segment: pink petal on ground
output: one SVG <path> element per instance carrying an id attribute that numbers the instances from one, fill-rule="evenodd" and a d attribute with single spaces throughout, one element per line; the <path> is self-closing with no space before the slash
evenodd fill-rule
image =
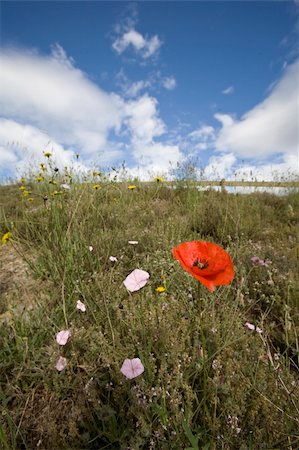
<path id="1" fill-rule="evenodd" d="M 125 359 L 122 366 L 120 370 L 126 377 L 126 378 L 131 379 L 135 378 L 144 372 L 144 367 L 139 358 L 134 358 L 132 359 Z"/>
<path id="2" fill-rule="evenodd" d="M 91 253 L 93 250 L 93 246 L 89 246 L 88 248 Z"/>
<path id="3" fill-rule="evenodd" d="M 132 245 L 137 245 L 138 243 L 138 241 L 130 240 L 127 242 Z"/>
<path id="4" fill-rule="evenodd" d="M 246 326 L 249 330 L 254 331 L 255 331 L 260 334 L 263 332 L 259 327 L 255 326 L 255 325 L 248 322 L 245 323 L 245 328 Z"/>
<path id="5" fill-rule="evenodd" d="M 64 346 L 67 342 L 70 336 L 70 331 L 68 330 L 62 330 L 56 334 L 56 340 L 58 344 Z"/>
<path id="6" fill-rule="evenodd" d="M 62 372 L 60 371 L 64 370 L 67 365 L 67 359 L 63 357 L 60 356 L 57 361 L 55 367 L 58 370 L 56 371 Z"/>
<path id="7" fill-rule="evenodd" d="M 117 262 L 118 261 L 116 257 L 112 256 L 110 256 L 109 259 L 111 262 Z"/>
<path id="8" fill-rule="evenodd" d="M 252 263 L 257 264 L 259 264 L 260 260 L 260 258 L 256 256 L 252 256 L 250 259 Z"/>
<path id="9" fill-rule="evenodd" d="M 83 312 L 87 311 L 86 310 L 86 307 L 84 303 L 82 303 L 79 299 L 77 302 L 77 309 Z"/>
<path id="10" fill-rule="evenodd" d="M 149 273 L 143 270 L 139 269 L 135 269 L 129 274 L 123 282 L 125 286 L 130 292 L 134 292 L 139 290 L 146 285 L 147 282 L 150 276 Z"/>

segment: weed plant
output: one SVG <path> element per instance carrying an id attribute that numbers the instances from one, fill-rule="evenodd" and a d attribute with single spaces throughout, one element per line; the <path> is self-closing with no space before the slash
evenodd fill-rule
<path id="1" fill-rule="evenodd" d="M 1 187 L 1 236 L 10 231 L 13 237 L 0 249 L 1 289 L 0 332 L 1 410 L 0 445 L 4 449 L 159 449 L 163 450 L 202 449 L 295 449 L 299 447 L 298 308 L 298 193 L 294 192 L 282 197 L 264 193 L 245 195 L 212 191 L 198 191 L 191 183 L 177 182 L 170 187 L 160 180 L 148 185 L 134 180 L 121 183 L 111 181 L 96 173 L 89 179 L 75 181 L 68 173 L 61 176 L 51 167 L 15 186 Z M 232 257 L 236 276 L 231 284 L 219 287 L 212 293 L 182 269 L 172 254 L 172 248 L 179 243 L 193 240 L 206 240 L 222 246 Z M 144 288 L 134 293 L 128 292 L 122 281 L 136 268 L 148 271 L 151 278 Z M 129 380 L 119 371 L 126 358 L 140 358 L 145 370 L 139 377 Z M 66 345 L 58 345 L 54 336 L 61 330 L 70 330 L 71 335 Z M 60 356 L 65 357 L 66 367 L 59 372 L 54 366 Z M 78 299 L 86 306 L 85 313 L 76 308 Z"/>

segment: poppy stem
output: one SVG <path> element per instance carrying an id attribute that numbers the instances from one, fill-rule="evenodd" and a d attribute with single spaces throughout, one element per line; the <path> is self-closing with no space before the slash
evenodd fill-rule
<path id="1" fill-rule="evenodd" d="M 202 302 L 201 299 L 201 285 L 198 281 L 197 286 L 197 291 L 198 303 L 200 315 L 202 314 L 203 308 Z"/>

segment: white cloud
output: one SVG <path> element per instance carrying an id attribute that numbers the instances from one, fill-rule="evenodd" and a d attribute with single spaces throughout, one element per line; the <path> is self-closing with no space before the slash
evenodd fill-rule
<path id="1" fill-rule="evenodd" d="M 138 96 L 144 89 L 151 88 L 153 83 L 153 80 L 149 79 L 145 80 L 140 80 L 133 82 L 129 80 L 129 79 L 122 68 L 117 74 L 116 73 L 115 80 L 117 85 L 121 90 L 122 94 L 126 97 L 133 97 L 131 98 Z"/>
<path id="2" fill-rule="evenodd" d="M 16 155 L 3 146 L 1 144 L 0 147 L 0 165 L 3 170 L 4 168 L 6 172 L 11 172 L 11 167 L 12 167 L 17 163 L 17 159 Z M 1 129 L 0 131 L 1 133 Z"/>
<path id="3" fill-rule="evenodd" d="M 195 150 L 205 150 L 209 149 L 209 144 L 206 142 L 201 142 L 195 145 Z"/>
<path id="4" fill-rule="evenodd" d="M 166 126 L 159 116 L 158 109 L 158 103 L 156 99 L 145 94 L 138 99 L 128 103 L 126 108 L 127 118 L 127 125 L 131 135 L 131 144 L 134 157 L 136 162 L 142 166 L 147 166 L 147 169 L 153 171 L 168 169 L 170 163 L 173 164 L 179 161 L 182 156 L 178 145 L 174 145 L 167 143 L 158 142 L 155 140 L 166 132 Z"/>
<path id="5" fill-rule="evenodd" d="M 107 93 L 91 82 L 85 74 L 74 66 L 71 60 L 66 57 L 62 49 L 56 46 L 56 51 L 50 56 L 45 57 L 32 52 L 2 51 L 0 58 L 1 62 L 0 83 L 2 87 L 0 94 L 0 109 L 3 116 L 35 127 L 46 131 L 52 139 L 69 147 L 75 147 L 88 156 L 106 148 L 109 132 L 120 127 L 123 116 L 123 100 L 114 94 Z"/>
<path id="6" fill-rule="evenodd" d="M 192 131 L 188 136 L 193 140 L 202 140 L 206 142 L 207 140 L 214 139 L 215 135 L 215 131 L 214 127 L 207 125 L 202 125 L 199 129 Z"/>
<path id="7" fill-rule="evenodd" d="M 209 160 L 209 164 L 205 167 L 204 171 L 204 175 L 207 179 L 211 180 L 216 179 L 227 179 L 231 177 L 234 165 L 236 164 L 237 160 L 236 156 L 232 152 L 227 154 L 222 154 L 218 156 L 212 156 Z"/>
<path id="8" fill-rule="evenodd" d="M 171 77 L 166 77 L 163 79 L 162 80 L 162 84 L 164 88 L 168 90 L 172 90 L 175 89 L 176 85 L 177 85 L 176 80 L 173 76 L 169 76 Z"/>
<path id="9" fill-rule="evenodd" d="M 222 90 L 222 93 L 226 95 L 232 94 L 234 91 L 234 85 L 233 87 L 232 85 Z"/>
<path id="10" fill-rule="evenodd" d="M 141 80 L 134 82 L 130 85 L 127 88 L 124 93 L 127 97 L 135 97 L 143 90 L 149 87 L 150 87 L 150 82 L 147 80 Z"/>
<path id="11" fill-rule="evenodd" d="M 294 178 L 294 177 L 298 179 L 298 160 L 293 156 L 288 156 L 285 161 L 280 163 L 276 162 L 261 164 L 254 163 L 246 165 L 242 167 L 237 167 L 231 174 L 231 178 L 238 180 L 246 180 L 269 181 L 286 179 L 289 180 Z M 296 171 L 296 164 L 297 166 L 297 174 Z"/>
<path id="12" fill-rule="evenodd" d="M 158 142 L 153 142 L 146 144 L 136 141 L 133 148 L 135 157 L 139 164 L 143 166 L 148 170 L 158 173 L 162 170 L 167 171 L 171 164 L 175 164 L 181 160 L 182 156 L 179 147 L 176 145 L 170 145 Z"/>
<path id="13" fill-rule="evenodd" d="M 158 103 L 156 99 L 145 94 L 137 100 L 131 101 L 126 105 L 127 124 L 131 132 L 133 140 L 134 141 L 140 140 L 145 144 L 152 142 L 153 138 L 160 136 L 165 132 L 165 123 L 159 118 L 157 108 Z"/>
<path id="14" fill-rule="evenodd" d="M 118 54 L 122 54 L 128 47 L 132 46 L 137 54 L 141 55 L 142 58 L 146 59 L 152 56 L 157 53 L 162 44 L 162 42 L 156 34 L 152 37 L 145 37 L 140 33 L 134 29 L 129 29 L 131 30 L 126 31 L 119 37 L 113 42 L 112 47 Z"/>
<path id="15" fill-rule="evenodd" d="M 157 99 L 146 94 L 136 99 L 127 101 L 115 94 L 105 92 L 78 69 L 60 46 L 55 46 L 54 51 L 50 56 L 42 56 L 35 52 L 28 52 L 13 50 L 3 50 L 1 54 L 0 90 L 0 107 L 2 115 L 0 122 L 0 137 L 1 169 L 24 166 L 26 160 L 39 162 L 44 149 L 52 151 L 57 164 L 62 166 L 71 164 L 75 153 L 80 153 L 82 164 L 88 165 L 94 163 L 110 165 L 125 158 L 132 165 L 132 160 L 142 164 L 145 160 L 153 167 L 155 159 L 164 164 L 169 161 L 176 161 L 180 155 L 178 146 L 163 142 L 159 142 L 159 138 L 166 132 L 166 127 L 159 115 Z M 128 95 L 137 95 L 147 85 L 146 81 L 128 86 Z"/>
<path id="16" fill-rule="evenodd" d="M 70 166 L 74 157 L 74 152 L 66 149 L 56 142 L 52 140 L 48 134 L 30 125 L 25 125 L 9 119 L 0 118 L 0 156 L 1 168 L 11 172 L 15 169 L 20 172 L 23 169 L 33 170 L 36 165 L 43 159 L 43 151 L 46 150 L 51 152 L 56 165 L 60 168 L 66 166 Z"/>
<path id="17" fill-rule="evenodd" d="M 234 124 L 234 120 L 232 116 L 231 116 L 227 114 L 217 113 L 213 116 L 222 124 L 223 127 L 229 127 Z"/>
<path id="18" fill-rule="evenodd" d="M 217 150 L 233 152 L 240 157 L 251 158 L 266 158 L 274 154 L 285 154 L 283 155 L 295 154 L 298 156 L 299 143 L 298 138 L 298 82 L 299 60 L 286 68 L 281 79 L 274 85 L 268 97 L 248 112 L 239 120 L 234 120 L 231 116 L 224 114 L 216 114 L 215 118 L 220 121 L 222 125 L 215 143 Z"/>

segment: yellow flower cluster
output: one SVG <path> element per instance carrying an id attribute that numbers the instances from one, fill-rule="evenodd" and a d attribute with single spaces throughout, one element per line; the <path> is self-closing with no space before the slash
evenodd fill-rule
<path id="1" fill-rule="evenodd" d="M 2 237 L 1 240 L 1 241 L 3 245 L 7 244 L 7 243 L 12 237 L 12 233 L 10 232 L 5 233 Z"/>
<path id="2" fill-rule="evenodd" d="M 158 286 L 155 290 L 156 292 L 160 294 L 166 291 L 166 288 L 162 286 Z"/>

